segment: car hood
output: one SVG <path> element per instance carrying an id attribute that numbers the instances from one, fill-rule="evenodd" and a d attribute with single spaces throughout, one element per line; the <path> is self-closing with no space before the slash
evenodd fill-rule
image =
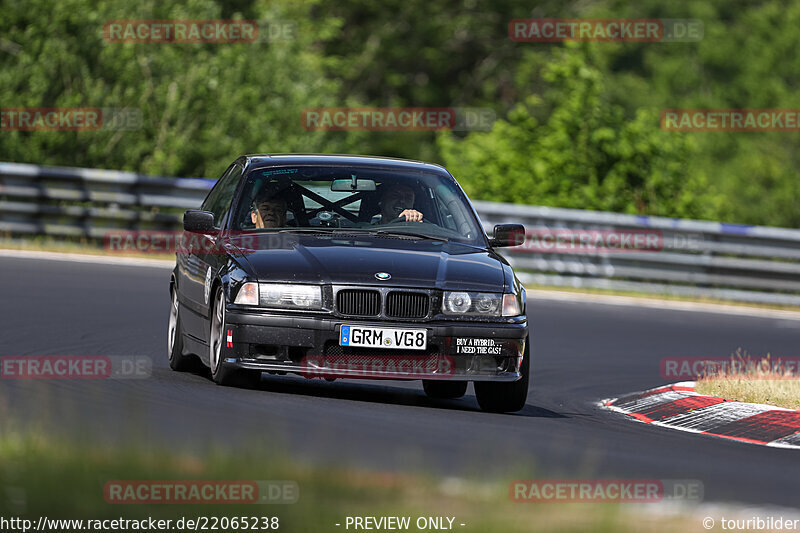
<path id="1" fill-rule="evenodd" d="M 458 290 L 502 292 L 506 284 L 503 259 L 489 250 L 455 243 L 418 239 L 375 237 L 366 235 L 354 237 L 280 234 L 259 235 L 257 243 L 251 242 L 238 246 L 249 267 L 249 274 L 260 281 L 281 282 L 301 282 L 331 284 L 354 284 Z M 387 280 L 378 280 L 375 275 L 380 272 L 392 276 Z"/>

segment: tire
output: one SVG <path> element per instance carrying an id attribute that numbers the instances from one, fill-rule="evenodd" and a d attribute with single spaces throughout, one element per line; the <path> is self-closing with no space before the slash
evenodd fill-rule
<path id="1" fill-rule="evenodd" d="M 209 349 L 209 361 L 213 381 L 219 385 L 246 388 L 255 388 L 260 381 L 261 375 L 260 371 L 232 368 L 225 365 L 222 361 L 222 348 L 225 326 L 225 309 L 226 305 L 224 293 L 222 287 L 218 287 L 214 295 L 210 324 Z"/>
<path id="2" fill-rule="evenodd" d="M 426 395 L 431 398 L 442 399 L 457 399 L 463 397 L 467 390 L 468 382 L 466 381 L 445 381 L 423 380 L 423 387 Z"/>
<path id="3" fill-rule="evenodd" d="M 515 382 L 507 383 L 485 382 L 475 382 L 474 387 L 477 400 L 482 410 L 490 412 L 502 413 L 519 411 L 525 406 L 528 391 L 530 368 L 530 343 L 528 337 L 523 355 L 523 360 L 520 368 L 521 378 Z"/>
<path id="4" fill-rule="evenodd" d="M 183 340 L 181 323 L 179 313 L 179 308 L 177 294 L 177 288 L 173 288 L 171 292 L 171 303 L 168 330 L 168 353 L 169 365 L 172 370 L 179 371 L 184 371 L 191 370 L 193 366 L 193 361 L 192 357 L 183 354 Z"/>

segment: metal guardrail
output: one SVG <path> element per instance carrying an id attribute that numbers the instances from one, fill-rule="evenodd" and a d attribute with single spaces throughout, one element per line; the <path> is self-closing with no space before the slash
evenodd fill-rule
<path id="1" fill-rule="evenodd" d="M 646 231 L 660 236 L 662 245 L 659 250 L 645 251 L 602 250 L 573 253 L 559 253 L 528 247 L 510 248 L 507 254 L 509 261 L 523 272 L 520 276 L 526 283 L 577 288 L 593 288 L 706 297 L 751 302 L 790 305 L 800 305 L 800 230 L 781 228 L 632 215 L 558 208 L 486 202 L 474 202 L 486 229 L 496 224 L 516 222 L 523 223 L 529 232 L 535 228 L 552 230 L 556 235 L 559 230 Z"/>
<path id="2" fill-rule="evenodd" d="M 523 223 L 531 236 L 543 231 L 562 232 L 576 230 L 620 231 L 646 231 L 658 234 L 662 245 L 655 251 L 590 249 L 576 253 L 526 246 L 504 249 L 503 253 L 515 267 L 525 283 L 551 286 L 610 289 L 665 294 L 687 295 L 773 304 L 800 305 L 800 230 L 534 206 L 476 201 L 475 205 L 488 232 L 498 223 Z M 128 172 L 75 168 L 52 167 L 0 162 L 0 233 L 100 239 L 111 230 L 170 230 L 180 228 L 182 210 L 199 206 L 215 179 L 155 177 Z"/>
<path id="3" fill-rule="evenodd" d="M 13 163 L 0 163 L 0 232 L 15 234 L 28 234 L 102 239 L 106 232 L 115 229 L 173 229 L 180 226 L 183 210 L 200 205 L 215 181 L 201 178 L 174 178 L 149 176 L 128 172 L 78 168 L 50 167 Z"/>

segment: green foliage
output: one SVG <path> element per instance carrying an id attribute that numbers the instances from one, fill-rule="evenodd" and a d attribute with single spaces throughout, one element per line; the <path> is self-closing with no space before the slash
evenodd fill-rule
<path id="1" fill-rule="evenodd" d="M 799 133 L 678 133 L 659 130 L 659 112 L 667 108 L 800 108 L 800 3 L 777 0 L 701 0 L 689 3 L 618 0 L 591 2 L 544 0 L 522 5 L 513 0 L 409 0 L 374 3 L 363 0 L 192 0 L 186 3 L 150 0 L 128 4 L 103 0 L 5 0 L 0 16 L 0 107 L 121 107 L 141 110 L 143 125 L 136 131 L 58 132 L 0 132 L 0 160 L 135 170 L 152 174 L 217 176 L 236 155 L 258 152 L 343 152 L 386 155 L 444 162 L 456 172 L 474 198 L 642 213 L 719 219 L 733 222 L 800 226 Z M 491 133 L 371 132 L 309 132 L 301 127 L 300 116 L 304 108 L 330 106 L 490 107 L 500 119 Z M 507 35 L 508 21 L 522 17 L 601 18 L 694 18 L 704 22 L 704 39 L 689 43 L 593 43 L 589 46 L 513 42 Z M 105 21 L 124 19 L 208 19 L 237 18 L 296 23 L 295 39 L 250 44 L 159 44 L 106 42 L 101 32 Z"/>
<path id="2" fill-rule="evenodd" d="M 260 21 L 288 20 L 298 22 L 297 38 L 271 42 L 223 44 L 106 43 L 101 30 L 108 19 L 217 19 L 222 17 L 220 5 L 210 0 L 196 0 L 186 5 L 155 1 L 125 4 L 109 1 L 90 3 L 83 0 L 23 0 L 5 2 L 1 35 L 22 47 L 18 55 L 0 53 L 0 101 L 4 107 L 122 107 L 142 110 L 143 127 L 137 131 L 3 132 L 0 136 L 1 160 L 137 170 L 152 174 L 218 176 L 236 155 L 259 152 L 340 151 L 344 143 L 323 134 L 310 136 L 301 128 L 300 115 L 302 108 L 336 104 L 337 82 L 323 76 L 321 58 L 311 50 L 313 36 L 325 23 L 309 28 L 304 6 L 268 4 L 260 1 L 254 5 Z"/>
<path id="3" fill-rule="evenodd" d="M 608 102 L 601 73 L 587 59 L 587 48 L 569 47 L 558 51 L 551 62 L 543 67 L 542 77 L 549 85 L 543 97 L 532 95 L 510 112 L 506 120 L 499 120 L 491 132 L 474 132 L 461 141 L 446 134 L 438 138 L 445 161 L 472 196 L 501 201 L 681 217 L 714 217 L 714 198 L 701 176 L 687 177 L 686 170 L 693 151 L 687 138 L 659 130 L 657 110 L 641 108 L 629 119 L 622 107 Z"/>

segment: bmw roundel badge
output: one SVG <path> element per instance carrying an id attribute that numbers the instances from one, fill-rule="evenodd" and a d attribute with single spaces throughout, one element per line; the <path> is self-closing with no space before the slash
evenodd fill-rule
<path id="1" fill-rule="evenodd" d="M 375 275 L 376 279 L 383 281 L 388 280 L 392 277 L 390 274 L 386 272 L 377 272 Z"/>

